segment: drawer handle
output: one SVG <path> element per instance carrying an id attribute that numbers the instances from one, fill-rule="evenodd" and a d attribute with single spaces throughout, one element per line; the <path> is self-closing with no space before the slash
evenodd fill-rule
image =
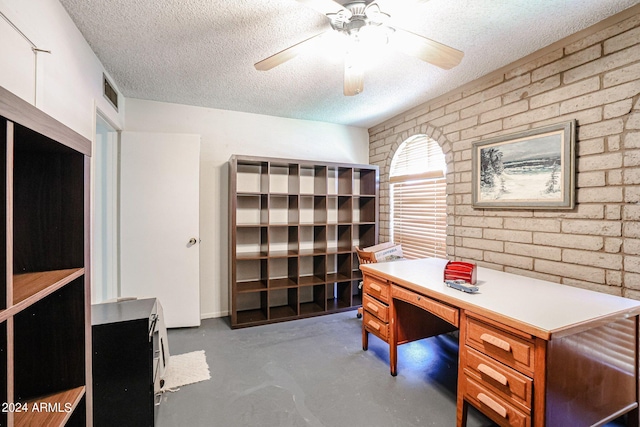
<path id="1" fill-rule="evenodd" d="M 509 383 L 507 377 L 488 366 L 482 363 L 478 365 L 477 370 L 483 373 L 499 383 L 505 386 Z"/>
<path id="2" fill-rule="evenodd" d="M 376 305 L 370 302 L 368 303 L 367 304 L 367 308 L 371 310 L 372 311 L 377 313 L 379 309 L 378 308 Z"/>
<path id="3" fill-rule="evenodd" d="M 377 292 L 381 292 L 382 289 L 381 288 L 379 285 L 375 284 L 372 283 L 370 286 L 372 290 L 373 290 Z"/>
<path id="4" fill-rule="evenodd" d="M 380 325 L 373 321 L 374 320 L 369 320 L 368 323 L 369 326 L 377 330 L 378 332 L 380 329 Z"/>
<path id="5" fill-rule="evenodd" d="M 487 333 L 485 333 L 480 336 L 481 340 L 492 345 L 502 349 L 503 350 L 507 352 L 511 352 L 511 348 L 510 344 L 506 341 L 496 337 Z"/>
<path id="6" fill-rule="evenodd" d="M 501 405 L 490 397 L 483 393 L 478 393 L 477 398 L 479 401 L 487 406 L 503 418 L 507 419 L 507 410 Z"/>

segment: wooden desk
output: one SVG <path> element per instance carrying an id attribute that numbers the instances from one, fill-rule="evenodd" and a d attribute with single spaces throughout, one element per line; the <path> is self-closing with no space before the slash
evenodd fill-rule
<path id="1" fill-rule="evenodd" d="M 364 287 L 363 304 L 364 309 L 362 343 L 364 351 L 368 346 L 368 334 L 372 333 L 390 344 L 390 368 L 392 376 L 397 373 L 397 345 L 460 328 L 460 346 L 458 375 L 457 426 L 466 425 L 467 404 L 471 404 L 501 426 L 583 426 L 602 425 L 628 412 L 628 426 L 639 426 L 639 329 L 640 301 L 623 298 L 484 268 L 477 269 L 479 293 L 469 294 L 447 287 L 443 282 L 443 270 L 447 260 L 424 259 L 362 265 Z"/>

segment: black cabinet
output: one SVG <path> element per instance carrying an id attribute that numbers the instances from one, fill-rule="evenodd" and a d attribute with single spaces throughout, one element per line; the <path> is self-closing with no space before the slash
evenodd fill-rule
<path id="1" fill-rule="evenodd" d="M 93 359 L 93 381 L 94 427 L 128 426 L 139 427 L 154 425 L 156 404 L 160 403 L 160 389 L 159 366 L 163 351 L 159 336 L 160 322 L 156 299 L 142 299 L 92 305 Z"/>

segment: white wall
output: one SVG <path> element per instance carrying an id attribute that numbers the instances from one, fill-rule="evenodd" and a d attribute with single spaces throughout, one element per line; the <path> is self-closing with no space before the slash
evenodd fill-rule
<path id="1" fill-rule="evenodd" d="M 128 99 L 124 130 L 171 133 L 201 134 L 200 184 L 200 288 L 202 318 L 228 315 L 228 204 L 228 158 L 234 154 L 356 163 L 368 163 L 369 138 L 367 129 L 307 121 L 212 109 L 132 99 Z"/>
<path id="2" fill-rule="evenodd" d="M 217 110 L 120 98 L 119 113 L 113 109 L 102 95 L 102 77 L 104 68 L 58 0 L 0 0 L 0 11 L 39 48 L 49 50 L 52 54 L 38 53 L 36 62 L 30 46 L 5 20 L 0 17 L 0 52 L 4 56 L 0 65 L 0 85 L 11 91 L 87 138 L 95 141 L 96 108 L 118 129 L 125 128 L 125 101 L 128 109 L 133 105 L 132 111 L 126 111 L 126 130 L 176 133 L 196 133 L 202 135 L 201 184 L 201 310 L 203 317 L 227 315 L 227 180 L 225 163 L 232 154 L 239 154 L 345 162 L 368 163 L 368 134 L 366 129 Z"/>
<path id="3" fill-rule="evenodd" d="M 108 247 L 112 253 L 117 242 L 113 225 L 102 220 L 93 205 L 98 200 L 103 200 L 110 195 L 110 204 L 114 197 L 109 194 L 94 193 L 103 191 L 98 178 L 103 179 L 99 166 L 108 163 L 112 159 L 104 157 L 106 152 L 113 151 L 117 142 L 112 138 L 102 146 L 102 150 L 96 150 L 96 113 L 99 109 L 103 117 L 116 127 L 121 128 L 124 120 L 124 98 L 120 97 L 118 113 L 103 96 L 102 83 L 104 68 L 58 0 L 0 0 L 0 11 L 6 18 L 0 17 L 0 85 L 38 108 L 85 137 L 93 141 L 92 169 L 99 172 L 98 177 L 92 176 L 92 246 Z M 112 264 L 92 261 L 93 302 L 116 296 L 117 283 L 113 283 L 115 273 L 108 274 L 104 267 L 115 269 Z M 52 52 L 33 54 L 31 42 L 37 47 Z M 103 259 L 107 254 L 96 251 L 97 259 Z"/>
<path id="4" fill-rule="evenodd" d="M 19 96 L 87 138 L 93 141 L 95 130 L 95 114 L 96 108 L 100 109 L 110 121 L 117 125 L 122 123 L 124 115 L 124 98 L 121 101 L 118 114 L 103 97 L 102 82 L 104 68 L 58 0 L 0 0 L 0 11 L 27 37 L 40 49 L 50 50 L 52 53 L 37 53 L 37 66 L 34 56 L 31 52 L 31 46 L 0 16 L 0 51 L 3 55 L 0 70 L 0 85 Z"/>

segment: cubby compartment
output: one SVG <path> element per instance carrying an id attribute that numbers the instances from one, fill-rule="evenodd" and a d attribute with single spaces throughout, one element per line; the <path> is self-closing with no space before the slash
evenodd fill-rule
<path id="1" fill-rule="evenodd" d="M 269 291 L 269 320 L 277 320 L 294 317 L 298 315 L 298 288 L 288 288 L 286 289 L 277 289 Z"/>
<path id="2" fill-rule="evenodd" d="M 69 390 L 81 388 L 78 392 L 83 394 L 85 382 L 85 334 L 84 277 L 80 277 L 47 297 L 33 304 L 14 316 L 14 401 L 19 402 L 32 401 L 49 395 L 63 393 Z M 62 408 L 68 402 L 62 402 Z"/>
<path id="3" fill-rule="evenodd" d="M 321 254 L 326 252 L 327 248 L 327 226 L 300 226 L 299 231 L 299 254 L 302 255 Z"/>
<path id="4" fill-rule="evenodd" d="M 270 195 L 269 202 L 269 224 L 296 224 L 299 222 L 298 201 L 298 196 L 278 195 Z"/>
<path id="5" fill-rule="evenodd" d="M 353 201 L 351 197 L 345 196 L 339 196 L 337 205 L 338 209 L 338 223 L 352 223 L 352 203 Z"/>
<path id="6" fill-rule="evenodd" d="M 339 253 L 337 254 L 327 254 L 327 282 L 333 282 L 351 280 L 351 262 L 352 253 Z"/>
<path id="7" fill-rule="evenodd" d="M 329 167 L 327 171 L 327 194 L 332 195 L 340 194 L 341 195 L 352 195 L 353 168 L 349 167 L 338 167 Z"/>
<path id="8" fill-rule="evenodd" d="M 237 323 L 243 325 L 247 325 L 264 323 L 268 318 L 268 303 L 267 290 L 258 292 L 238 293 L 235 296 L 235 302 Z"/>
<path id="9" fill-rule="evenodd" d="M 326 224 L 334 224 L 338 223 L 338 196 L 328 196 L 326 201 L 327 207 Z"/>
<path id="10" fill-rule="evenodd" d="M 372 169 L 354 169 L 354 188 L 353 195 L 363 195 L 374 196 L 377 194 L 378 184 L 378 175 L 376 170 Z"/>
<path id="11" fill-rule="evenodd" d="M 327 224 L 344 223 L 352 223 L 352 198 L 349 196 L 329 196 L 327 199 Z"/>
<path id="12" fill-rule="evenodd" d="M 352 242 L 352 225 L 331 225 L 327 226 L 327 253 L 347 252 L 352 253 L 353 249 Z"/>
<path id="13" fill-rule="evenodd" d="M 317 255 L 315 256 L 302 256 L 298 258 L 299 266 L 299 276 L 298 283 L 302 286 L 312 285 L 324 283 L 326 278 L 326 255 Z"/>
<path id="14" fill-rule="evenodd" d="M 339 282 L 328 283 L 326 286 L 327 296 L 327 311 L 338 311 L 344 309 L 351 308 L 351 294 L 352 290 L 350 281 L 343 281 Z"/>
<path id="15" fill-rule="evenodd" d="M 377 243 L 377 225 L 378 170 L 376 166 L 333 163 L 312 163 L 308 161 L 232 156 L 229 169 L 230 194 L 230 237 L 232 248 L 229 262 L 231 270 L 230 287 L 231 324 L 233 328 L 314 315 L 354 307 L 362 302 L 356 285 L 362 277 L 358 269 L 354 248 L 357 244 L 371 246 Z"/>
<path id="16" fill-rule="evenodd" d="M 349 167 L 339 167 L 338 169 L 337 176 L 338 194 L 343 195 L 351 195 L 353 192 L 352 185 L 353 187 L 353 168 Z"/>
<path id="17" fill-rule="evenodd" d="M 377 215 L 376 198 L 371 196 L 361 196 L 353 199 L 353 223 L 375 223 Z"/>
<path id="18" fill-rule="evenodd" d="M 269 273 L 268 287 L 271 289 L 277 288 L 296 287 L 298 282 L 298 257 L 284 257 L 282 258 L 270 258 L 268 261 L 268 275 Z"/>
<path id="19" fill-rule="evenodd" d="M 269 192 L 273 194 L 299 194 L 299 166 L 296 164 L 289 164 L 271 163 L 269 169 Z"/>
<path id="20" fill-rule="evenodd" d="M 314 194 L 325 195 L 327 192 L 327 168 L 323 166 L 301 165 L 299 171 L 299 182 L 300 194 Z"/>
<path id="21" fill-rule="evenodd" d="M 325 224 L 327 221 L 327 198 L 324 196 L 307 196 L 301 195 L 299 201 L 299 213 L 298 222 L 301 224 Z"/>
<path id="22" fill-rule="evenodd" d="M 297 255 L 298 251 L 299 238 L 298 231 L 298 226 L 289 226 L 283 225 L 281 226 L 273 226 L 269 227 L 269 256 L 274 257 Z"/>
<path id="23" fill-rule="evenodd" d="M 84 263 L 84 158 L 82 154 L 22 126 L 14 124 L 13 193 L 13 273 L 17 274 L 82 267 Z"/>
<path id="24" fill-rule="evenodd" d="M 326 287 L 324 283 L 310 286 L 300 286 L 299 291 L 300 315 L 310 315 L 326 311 Z"/>
<path id="25" fill-rule="evenodd" d="M 243 193 L 267 193 L 269 190 L 269 185 L 268 162 L 239 162 L 237 166 L 236 183 L 236 190 L 238 194 Z"/>
<path id="26" fill-rule="evenodd" d="M 375 224 L 362 224 L 354 225 L 353 245 L 358 247 L 364 248 L 375 245 L 377 242 L 377 223 Z"/>
<path id="27" fill-rule="evenodd" d="M 236 257 L 239 259 L 250 259 L 252 258 L 267 257 L 269 248 L 268 243 L 268 228 L 264 226 L 238 226 L 236 234 Z"/>
<path id="28" fill-rule="evenodd" d="M 238 259 L 236 263 L 235 275 L 236 285 L 236 290 L 238 293 L 259 291 L 267 288 L 268 280 L 268 261 L 265 257 L 261 259 Z"/>
<path id="29" fill-rule="evenodd" d="M 268 224 L 269 220 L 268 197 L 267 195 L 254 195 L 238 194 L 236 201 L 236 210 L 235 208 L 236 223 L 238 226 L 247 225 L 255 225 Z"/>

